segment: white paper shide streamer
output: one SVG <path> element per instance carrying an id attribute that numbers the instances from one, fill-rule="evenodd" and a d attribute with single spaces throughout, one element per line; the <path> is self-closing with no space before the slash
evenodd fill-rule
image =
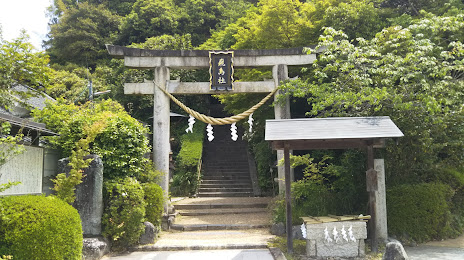
<path id="1" fill-rule="evenodd" d="M 333 241 L 334 239 L 335 243 L 338 243 L 340 239 L 339 234 L 338 236 L 338 232 L 336 228 L 337 227 L 334 227 L 332 232 L 333 236 Z"/>
<path id="2" fill-rule="evenodd" d="M 307 232 L 305 224 L 303 223 L 301 226 L 301 230 L 303 238 L 306 239 L 307 237 Z"/>
<path id="3" fill-rule="evenodd" d="M 341 232 L 342 237 L 347 243 L 348 241 L 348 239 L 346 231 L 344 225 L 343 226 Z"/>
<path id="4" fill-rule="evenodd" d="M 213 132 L 213 128 L 211 124 L 208 124 L 207 129 L 206 127 L 208 140 L 209 141 L 211 142 L 214 138 Z"/>
<path id="5" fill-rule="evenodd" d="M 254 115 L 252 114 L 254 113 L 250 114 L 248 121 L 247 121 L 249 125 L 249 132 L 252 133 L 253 122 L 254 120 L 252 116 Z"/>
<path id="6" fill-rule="evenodd" d="M 195 122 L 195 118 L 191 115 L 189 115 L 188 124 L 188 128 L 185 130 L 187 134 L 189 132 L 192 133 L 193 133 L 193 126 Z"/>
<path id="7" fill-rule="evenodd" d="M 238 137 L 237 132 L 237 130 L 236 123 L 232 123 L 234 124 L 231 124 L 231 129 L 230 127 L 231 133 L 231 137 L 233 141 L 236 141 Z"/>
<path id="8" fill-rule="evenodd" d="M 356 242 L 356 238 L 355 238 L 353 233 L 352 226 L 350 226 L 350 228 L 348 230 L 348 235 L 350 239 L 352 242 Z"/>
<path id="9" fill-rule="evenodd" d="M 329 234 L 327 226 L 324 231 L 325 241 L 328 243 L 334 242 L 333 241 Z"/>

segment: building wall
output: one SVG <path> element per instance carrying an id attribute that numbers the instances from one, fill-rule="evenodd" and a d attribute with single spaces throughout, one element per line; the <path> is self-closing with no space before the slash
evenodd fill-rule
<path id="1" fill-rule="evenodd" d="M 14 182 L 18 181 L 22 183 L 1 193 L 0 195 L 10 195 L 33 194 L 42 194 L 42 184 L 44 164 L 44 152 L 43 148 L 37 147 L 25 146 L 25 151 L 22 153 L 10 159 L 2 166 L 0 166 L 0 183 L 6 183 L 9 181 Z"/>

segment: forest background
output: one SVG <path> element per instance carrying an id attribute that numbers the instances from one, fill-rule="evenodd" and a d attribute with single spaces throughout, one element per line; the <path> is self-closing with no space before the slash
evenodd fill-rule
<path id="1" fill-rule="evenodd" d="M 324 49 L 313 66 L 289 68 L 290 77 L 298 76 L 298 80 L 287 82 L 283 88 L 291 101 L 292 118 L 342 116 L 390 116 L 406 136 L 389 144 L 376 156 L 385 158 L 387 175 L 389 227 L 391 233 L 403 239 L 422 241 L 460 235 L 464 231 L 463 109 L 464 45 L 464 1 L 460 0 L 309 0 L 305 1 L 289 0 L 100 0 L 55 0 L 49 9 L 50 29 L 43 53 L 34 50 L 26 34 L 12 41 L 0 40 L 0 104 L 7 106 L 11 101 L 6 94 L 15 84 L 23 84 L 45 92 L 54 98 L 77 104 L 88 101 L 88 84 L 91 79 L 94 91 L 112 90 L 94 101 L 109 99 L 116 101 L 134 118 L 149 124 L 153 109 L 152 97 L 124 96 L 123 85 L 127 82 L 141 82 L 154 79 L 152 71 L 125 69 L 121 60 L 112 59 L 107 53 L 105 44 L 154 49 L 204 49 L 211 50 L 310 47 L 307 52 Z M 353 214 L 367 211 L 365 180 L 365 156 L 363 151 L 348 150 L 344 151 L 314 152 L 294 158 L 295 166 L 299 165 L 297 181 L 293 186 L 296 222 L 298 215 Z M 264 138 L 264 120 L 273 118 L 273 109 L 269 104 L 254 115 L 256 120 L 253 134 L 246 136 L 257 163 L 260 186 L 269 193 L 275 194 L 275 158 Z M 229 113 L 241 112 L 261 99 L 261 95 L 235 94 L 215 96 Z M 272 77 L 270 68 L 237 70 L 236 80 L 262 80 Z M 187 71 L 179 70 L 171 72 L 171 77 L 187 81 L 208 81 L 208 74 L 206 70 Z M 207 112 L 212 99 L 208 96 L 182 96 L 182 101 L 198 111 Z M 276 206 L 276 222 L 283 216 L 282 207 Z M 177 106 L 171 105 L 173 112 L 181 112 Z"/>

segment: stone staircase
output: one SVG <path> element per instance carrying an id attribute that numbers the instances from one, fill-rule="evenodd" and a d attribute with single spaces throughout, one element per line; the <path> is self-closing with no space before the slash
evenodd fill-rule
<path id="1" fill-rule="evenodd" d="M 199 197 L 249 197 L 254 196 L 253 184 L 250 172 L 250 166 L 248 156 L 246 141 L 242 140 L 243 129 L 237 127 L 239 137 L 236 142 L 231 139 L 230 125 L 224 126 L 214 126 L 213 130 L 215 138 L 211 143 L 206 138 L 204 143 L 203 152 L 202 180 L 197 195 Z"/>
<path id="2" fill-rule="evenodd" d="M 174 207 L 176 214 L 175 222 L 171 225 L 171 229 L 184 231 L 207 230 L 240 230 L 261 229 L 270 227 L 270 214 L 267 206 L 272 198 L 266 197 L 207 197 L 205 198 L 187 198 L 174 203 Z"/>

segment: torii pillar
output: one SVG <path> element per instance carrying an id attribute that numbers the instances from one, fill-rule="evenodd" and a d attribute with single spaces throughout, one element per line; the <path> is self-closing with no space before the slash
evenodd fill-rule
<path id="1" fill-rule="evenodd" d="M 288 79 L 288 65 L 307 65 L 313 63 L 316 59 L 316 54 L 306 54 L 303 48 L 268 50 L 234 50 L 233 67 L 273 67 L 273 80 L 269 81 L 243 82 L 235 82 L 233 91 L 220 91 L 210 90 L 210 82 L 180 82 L 170 81 L 169 69 L 189 69 L 206 68 L 210 67 L 209 51 L 199 50 L 154 50 L 131 48 L 110 45 L 106 45 L 109 54 L 117 58 L 123 58 L 125 67 L 140 69 L 154 69 L 155 82 L 135 83 L 126 83 L 124 87 L 124 94 L 135 94 L 140 95 L 149 94 L 154 95 L 153 126 L 153 159 L 156 169 L 166 174 L 159 183 L 167 196 L 169 192 L 169 157 L 170 147 L 169 143 L 170 133 L 170 99 L 159 88 L 163 89 L 172 94 L 204 94 L 269 93 L 279 86 L 281 81 Z M 275 106 L 275 118 L 290 118 L 290 107 L 288 101 L 287 104 Z M 279 179 L 283 179 L 284 173 L 283 167 L 279 167 Z M 284 154 L 279 154 L 278 160 L 282 158 Z M 282 186 L 279 191 L 283 192 Z"/>

